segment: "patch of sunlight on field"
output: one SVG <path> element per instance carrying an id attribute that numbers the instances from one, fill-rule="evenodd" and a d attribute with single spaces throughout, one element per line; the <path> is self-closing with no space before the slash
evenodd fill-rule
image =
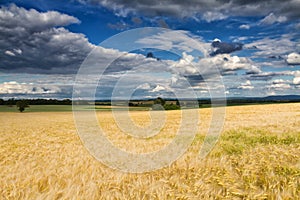
<path id="1" fill-rule="evenodd" d="M 211 114 L 211 109 L 200 109 L 200 120 L 198 133 L 192 145 L 186 154 L 170 166 L 156 171 L 140 174 L 128 174 L 119 172 L 106 167 L 94 159 L 83 146 L 77 134 L 71 112 L 0 113 L 0 183 L 0 199 L 299 199 L 300 193 L 300 104 L 285 104 L 242 106 L 227 107 L 223 133 L 213 151 L 203 160 L 196 159 L 210 122 Z M 126 150 L 136 152 L 145 152 L 158 150 L 169 143 L 175 135 L 180 123 L 180 111 L 168 111 L 166 115 L 167 124 L 156 137 L 144 140 L 132 138 L 118 129 L 110 112 L 104 112 L 98 111 L 99 125 L 106 131 L 106 135 L 115 145 Z M 142 127 L 150 124 L 149 113 L 144 111 L 131 111 L 131 116 L 134 122 Z"/>

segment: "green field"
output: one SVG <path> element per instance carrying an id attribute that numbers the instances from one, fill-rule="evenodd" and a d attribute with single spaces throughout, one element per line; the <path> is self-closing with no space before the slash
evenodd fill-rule
<path id="1" fill-rule="evenodd" d="M 30 107 L 26 108 L 24 112 L 68 112 L 72 111 L 72 105 L 30 105 Z M 19 112 L 16 106 L 12 106 L 10 107 L 5 105 L 1 105 L 0 108 L 0 112 Z M 109 106 L 96 106 L 95 109 L 98 111 L 111 111 L 113 107 Z M 144 107 L 130 107 L 129 110 L 138 111 L 145 111 L 149 109 L 150 108 Z M 90 110 L 94 109 L 94 107 L 91 105 L 83 105 L 79 107 L 79 108 L 83 110 Z M 124 107 L 115 107 L 116 110 L 125 110 L 128 108 Z"/>

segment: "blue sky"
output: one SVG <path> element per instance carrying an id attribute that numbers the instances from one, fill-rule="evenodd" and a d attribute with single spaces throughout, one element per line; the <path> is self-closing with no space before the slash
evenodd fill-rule
<path id="1" fill-rule="evenodd" d="M 224 87 L 220 91 L 231 97 L 242 96 L 259 96 L 300 94 L 300 0 L 281 1 L 277 0 L 254 1 L 234 0 L 190 0 L 184 1 L 172 0 L 168 1 L 122 0 L 73 0 L 67 1 L 51 0 L 38 0 L 34 1 L 24 0 L 0 1 L 0 98 L 72 98 L 73 84 L 82 84 L 85 91 L 90 91 L 86 82 L 98 84 L 96 98 L 109 98 L 117 83 L 121 80 L 124 92 L 135 86 L 133 95 L 137 98 L 147 98 L 160 96 L 171 97 L 176 93 L 182 94 L 187 88 L 191 89 L 200 97 L 209 97 L 216 89 Z M 76 82 L 76 75 L 84 60 L 92 66 L 101 68 L 110 58 L 117 58 L 100 78 L 95 74 L 86 77 L 80 83 Z M 125 43 L 132 40 L 146 48 L 126 52 Z M 145 27 L 160 27 L 164 29 L 145 34 Z M 118 37 L 114 35 L 140 27 L 140 29 Z M 153 52 L 153 57 L 147 57 L 148 52 Z M 218 74 L 212 72 L 214 68 L 218 69 Z M 219 74 L 222 79 L 222 86 L 218 78 Z M 113 35 L 116 40 L 109 40 Z M 184 81 L 189 81 L 188 87 Z M 172 52 L 175 47 L 176 53 Z M 98 61 L 93 63 L 93 59 Z"/>

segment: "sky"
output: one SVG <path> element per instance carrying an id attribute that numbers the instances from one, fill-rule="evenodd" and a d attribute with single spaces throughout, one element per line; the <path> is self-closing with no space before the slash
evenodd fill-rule
<path id="1" fill-rule="evenodd" d="M 300 0 L 188 0 L 184 1 L 174 0 L 163 1 L 159 0 L 63 0 L 7 0 L 0 3 L 0 98 L 75 98 L 84 99 L 94 94 L 97 99 L 109 99 L 114 95 L 120 98 L 124 97 L 137 98 L 173 97 L 178 96 L 189 97 L 191 90 L 197 98 L 205 98 L 213 96 L 240 97 L 260 97 L 274 95 L 300 95 Z M 78 85 L 77 90 L 73 90 L 74 85 Z"/>

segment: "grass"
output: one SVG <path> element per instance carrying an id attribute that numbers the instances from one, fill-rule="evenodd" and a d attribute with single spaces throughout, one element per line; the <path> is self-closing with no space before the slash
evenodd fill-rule
<path id="1" fill-rule="evenodd" d="M 30 105 L 27 109 L 26 107 L 24 112 L 61 112 L 72 111 L 72 106 L 70 105 Z M 0 112 L 19 112 L 16 106 L 12 106 L 10 107 L 5 105 L 1 105 L 0 108 Z"/>
<path id="2" fill-rule="evenodd" d="M 187 153 L 170 166 L 156 171 L 139 174 L 128 174 L 113 170 L 101 164 L 92 157 L 83 146 L 77 135 L 71 112 L 27 112 L 23 113 L 11 112 L 0 112 L 0 183 L 0 199 L 300 199 L 300 104 L 278 104 L 228 107 L 222 135 L 212 152 L 205 158 L 201 160 L 196 158 L 208 128 L 211 115 L 211 109 L 199 109 L 200 121 L 198 133 Z M 145 140 L 132 138 L 118 129 L 110 112 L 98 112 L 99 124 L 104 130 L 113 144 L 127 151 L 136 152 L 149 152 L 160 149 L 169 143 L 175 135 L 180 123 L 180 111 L 168 111 L 166 124 L 158 136 Z M 148 112 L 130 111 L 131 117 L 138 126 L 147 126 L 150 120 Z"/>
<path id="3" fill-rule="evenodd" d="M 26 107 L 24 112 L 68 112 L 72 111 L 72 105 L 30 105 L 27 109 Z M 80 109 L 85 110 L 90 110 L 94 109 L 98 111 L 111 111 L 113 107 L 109 106 L 98 106 L 94 107 L 90 106 L 86 105 L 88 106 L 81 105 L 83 106 L 78 106 Z M 0 105 L 0 112 L 19 112 L 16 106 L 11 106 L 11 107 L 4 105 Z M 146 107 L 145 107 L 130 107 L 129 110 L 138 111 L 146 111 L 150 109 Z M 122 107 L 116 107 L 115 110 L 124 110 L 128 108 Z"/>

